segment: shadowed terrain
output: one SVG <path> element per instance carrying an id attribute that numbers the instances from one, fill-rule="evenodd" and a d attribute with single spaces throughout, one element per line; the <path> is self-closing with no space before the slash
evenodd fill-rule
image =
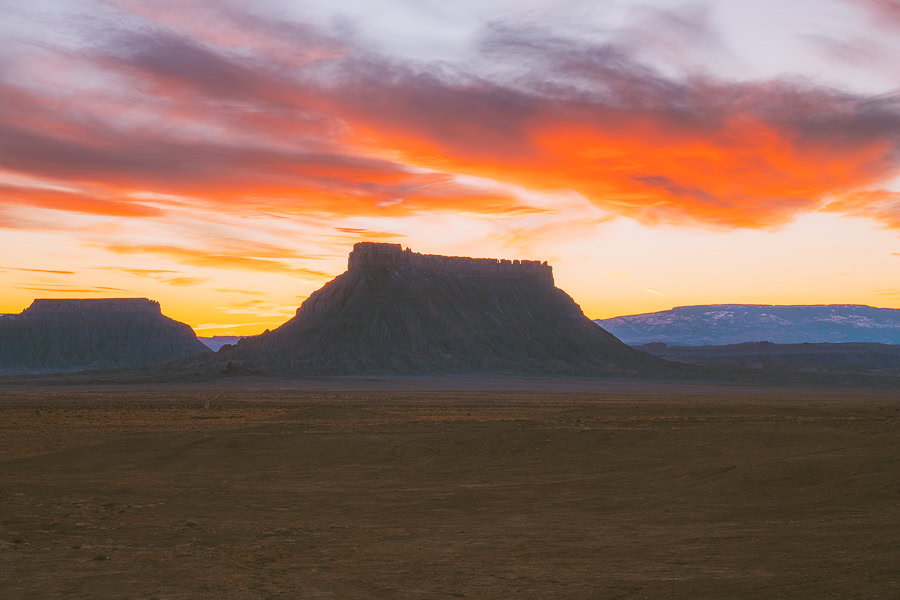
<path id="1" fill-rule="evenodd" d="M 894 392 L 669 385 L 582 382 L 564 391 L 345 391 L 279 390 L 276 383 L 256 389 L 161 386 L 156 389 L 9 388 L 0 397 L 0 583 L 5 598 L 278 598 L 745 598 L 888 598 L 900 595 L 900 508 L 900 412 Z"/>
<path id="2" fill-rule="evenodd" d="M 900 345 L 865 343 L 826 343 L 774 344 L 770 342 L 747 342 L 747 343 L 718 346 L 669 346 L 664 343 L 644 344 L 636 348 L 667 360 L 695 364 L 720 364 L 741 365 L 754 368 L 795 366 L 817 368 L 834 371 L 838 369 L 876 370 L 900 372 Z"/>
<path id="3" fill-rule="evenodd" d="M 3 315 L 0 319 L 0 375 L 27 373 L 49 373 L 99 369 L 123 368 L 209 353 L 209 349 L 197 339 L 192 329 L 187 325 L 164 316 L 158 303 L 144 298 L 106 298 L 102 299 L 39 299 L 19 315 Z"/>
<path id="4" fill-rule="evenodd" d="M 590 321 L 568 294 L 554 286 L 551 268 L 545 263 L 418 254 L 401 248 L 399 244 L 357 243 L 349 258 L 347 271 L 304 300 L 295 317 L 275 330 L 241 340 L 235 347 L 225 347 L 215 355 L 184 361 L 172 369 L 203 374 L 258 373 L 281 375 L 389 375 L 471 373 L 644 375 L 678 371 L 679 367 L 633 349 Z"/>

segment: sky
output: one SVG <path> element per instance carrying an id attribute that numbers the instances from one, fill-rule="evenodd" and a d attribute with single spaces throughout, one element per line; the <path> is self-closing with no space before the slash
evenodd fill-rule
<path id="1" fill-rule="evenodd" d="M 594 319 L 696 304 L 863 304 L 900 309 L 900 68 L 900 0 L 719 0 L 712 2 L 557 0 L 330 0 L 324 3 L 289 0 L 0 0 L 0 313 L 19 313 L 35 298 L 148 297 L 159 301 L 166 315 L 189 324 L 201 335 L 250 335 L 284 323 L 308 295 L 345 270 L 348 251 L 359 241 L 397 242 L 419 253 L 549 260 L 557 283 Z"/>

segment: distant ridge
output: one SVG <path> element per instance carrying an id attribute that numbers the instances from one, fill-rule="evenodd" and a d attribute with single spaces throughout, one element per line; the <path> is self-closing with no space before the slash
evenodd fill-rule
<path id="1" fill-rule="evenodd" d="M 200 337 L 199 335 L 197 339 L 211 350 L 215 352 L 219 350 L 223 346 L 231 344 L 231 345 L 235 344 L 246 336 L 220 336 Z"/>
<path id="2" fill-rule="evenodd" d="M 738 365 L 756 369 L 780 366 L 810 367 L 828 369 L 893 370 L 900 375 L 900 345 L 893 345 L 873 343 L 823 343 L 777 344 L 769 342 L 747 342 L 738 344 L 709 346 L 669 346 L 659 342 L 637 346 L 642 350 L 668 360 L 693 364 L 722 365 Z"/>
<path id="3" fill-rule="evenodd" d="M 290 375 L 413 375 L 467 373 L 572 374 L 632 375 L 666 366 L 665 362 L 627 346 L 586 318 L 572 299 L 553 285 L 552 268 L 544 262 L 485 259 L 418 254 L 397 244 L 357 243 L 348 257 L 348 270 L 311 295 L 298 309 L 295 317 L 274 331 L 241 340 L 237 345 L 205 358 L 185 362 L 185 367 L 200 372 L 260 373 Z"/>
<path id="4" fill-rule="evenodd" d="M 37 299 L 22 314 L 0 317 L 0 374 L 57 372 L 128 367 L 180 358 L 210 352 L 198 339 L 190 327 L 162 315 L 159 303 L 145 298 L 107 298 L 103 299 Z"/>
<path id="5" fill-rule="evenodd" d="M 662 342 L 672 346 L 695 346 L 737 344 L 745 342 L 765 341 L 782 344 L 811 343 L 838 343 L 861 342 L 889 344 L 900 344 L 900 309 L 877 308 L 861 305 L 759 305 L 726 304 L 677 307 L 667 311 L 602 319 L 595 322 L 629 344 L 634 345 Z"/>

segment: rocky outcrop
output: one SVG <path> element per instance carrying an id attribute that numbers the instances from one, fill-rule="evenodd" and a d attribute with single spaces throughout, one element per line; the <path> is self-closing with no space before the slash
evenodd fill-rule
<path id="1" fill-rule="evenodd" d="M 461 276 L 489 278 L 519 278 L 532 280 L 536 283 L 546 283 L 553 286 L 552 268 L 545 262 L 526 260 L 514 260 L 435 255 L 415 253 L 408 248 L 404 250 L 400 244 L 362 242 L 355 245 L 348 259 L 348 271 L 365 271 L 390 269 L 406 267 Z"/>
<path id="2" fill-rule="evenodd" d="M 127 367 L 186 357 L 210 352 L 197 338 L 188 325 L 163 316 L 158 303 L 144 298 L 119 299 L 39 299 L 19 315 L 14 315 L 0 320 L 0 373 L 56 372 L 92 369 Z"/>
<path id="3" fill-rule="evenodd" d="M 48 315 L 65 315 L 69 317 L 75 314 L 126 313 L 142 313 L 152 315 L 161 315 L 161 309 L 159 303 L 145 298 L 103 298 L 101 299 L 37 299 L 27 308 L 23 311 L 22 315 L 29 317 Z"/>
<path id="4" fill-rule="evenodd" d="M 632 375 L 666 365 L 663 361 L 630 348 L 586 318 L 576 303 L 564 292 L 553 285 L 552 270 L 546 263 L 422 255 L 392 244 L 359 243 L 350 255 L 347 271 L 310 296 L 298 310 L 294 318 L 271 332 L 241 340 L 238 344 L 196 362 L 192 370 L 206 371 L 211 367 L 219 372 L 309 375 L 497 373 L 536 374 Z"/>

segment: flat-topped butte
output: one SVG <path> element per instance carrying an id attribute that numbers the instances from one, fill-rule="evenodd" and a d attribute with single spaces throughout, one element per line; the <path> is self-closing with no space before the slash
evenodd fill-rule
<path id="1" fill-rule="evenodd" d="M 46 314 L 81 312 L 108 313 L 113 312 L 129 312 L 161 314 L 160 303 L 144 298 L 102 298 L 100 299 L 35 299 L 31 305 L 21 314 L 25 316 L 35 316 Z"/>
<path id="2" fill-rule="evenodd" d="M 552 268 L 546 261 L 526 260 L 513 260 L 490 258 L 477 258 L 423 254 L 414 252 L 410 248 L 403 249 L 400 244 L 365 242 L 356 243 L 348 259 L 348 271 L 377 270 L 401 267 L 411 267 L 419 269 L 452 273 L 459 275 L 473 275 L 485 277 L 511 277 L 531 279 L 554 286 Z"/>
<path id="3" fill-rule="evenodd" d="M 96 299 L 37 299 L 21 314 L 0 318 L 0 374 L 45 373 L 130 367 L 162 361 L 172 360 L 209 352 L 208 348 L 198 341 L 190 326 L 163 316 L 159 303 L 145 298 L 100 298 Z"/>

